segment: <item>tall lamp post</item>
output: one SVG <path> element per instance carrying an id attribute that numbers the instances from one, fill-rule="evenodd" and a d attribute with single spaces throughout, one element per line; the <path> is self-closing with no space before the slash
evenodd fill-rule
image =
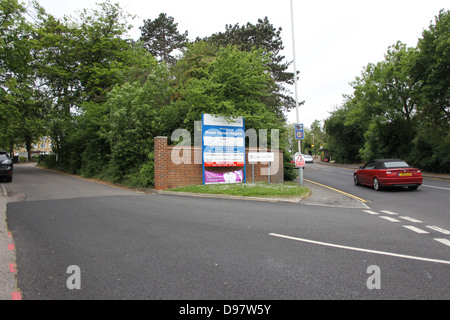
<path id="1" fill-rule="evenodd" d="M 297 119 L 297 123 L 300 123 L 299 111 L 298 92 L 297 68 L 296 59 L 295 33 L 294 26 L 293 0 L 290 0 L 291 14 L 292 39 L 293 51 L 294 72 L 295 92 L 296 114 Z M 302 187 L 304 184 L 303 173 L 303 169 L 299 167 L 299 183 Z M 300 154 L 302 153 L 301 146 L 301 140 L 298 140 L 298 149 Z"/>

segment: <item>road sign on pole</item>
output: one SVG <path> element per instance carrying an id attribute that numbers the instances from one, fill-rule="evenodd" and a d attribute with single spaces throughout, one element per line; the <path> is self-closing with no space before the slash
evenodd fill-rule
<path id="1" fill-rule="evenodd" d="M 298 87 L 298 83 L 296 57 L 295 33 L 294 20 L 294 13 L 293 0 L 290 0 L 291 16 L 292 38 L 293 49 L 294 75 L 295 92 L 296 112 L 297 122 L 300 122 L 299 111 Z M 302 187 L 303 185 L 303 170 L 299 170 L 299 182 Z M 302 131 L 302 135 L 301 133 L 302 138 L 297 138 L 298 144 L 298 150 L 301 154 L 301 143 L 303 136 L 304 136 Z M 301 128 L 303 132 L 303 125 L 301 125 Z"/>
<path id="2" fill-rule="evenodd" d="M 306 165 L 305 161 L 302 155 L 296 155 L 295 158 L 295 167 L 298 168 L 304 168 Z"/>
<path id="3" fill-rule="evenodd" d="M 303 140 L 304 138 L 304 133 L 303 124 L 295 124 L 295 136 L 297 140 Z"/>

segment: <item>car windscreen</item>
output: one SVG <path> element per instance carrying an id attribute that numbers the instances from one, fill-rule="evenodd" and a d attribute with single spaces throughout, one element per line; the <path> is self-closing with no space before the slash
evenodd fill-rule
<path id="1" fill-rule="evenodd" d="M 9 159 L 6 154 L 0 154 L 0 161 L 6 160 L 10 160 Z"/>
<path id="2" fill-rule="evenodd" d="M 411 166 L 404 161 L 391 161 L 389 162 L 385 162 L 384 164 L 385 168 L 389 169 L 390 168 L 407 168 Z"/>

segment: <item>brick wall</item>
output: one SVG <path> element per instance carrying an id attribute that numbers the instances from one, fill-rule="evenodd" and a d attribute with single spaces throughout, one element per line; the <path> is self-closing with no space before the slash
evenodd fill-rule
<path id="1" fill-rule="evenodd" d="M 154 141 L 155 146 L 154 151 L 155 180 L 154 185 L 155 190 L 162 190 L 191 185 L 202 185 L 203 181 L 201 160 L 202 158 L 202 151 L 201 147 L 190 147 L 190 152 L 179 155 L 184 157 L 184 163 L 176 164 L 172 161 L 172 153 L 175 147 L 173 146 L 168 146 L 168 141 L 167 137 L 156 137 Z M 268 152 L 277 152 L 279 156 L 274 158 L 278 161 L 278 166 L 272 162 L 271 169 L 270 183 L 281 183 L 284 181 L 283 164 L 283 151 L 278 150 L 268 150 Z M 254 165 L 254 182 L 268 182 L 268 164 L 258 163 Z M 252 165 L 248 163 L 248 157 L 247 155 L 246 172 L 247 183 L 252 183 Z M 235 168 L 208 168 L 208 170 L 218 172 L 228 172 Z M 254 148 L 247 148 L 246 152 L 259 152 Z M 236 170 L 243 169 L 243 167 L 237 167 Z"/>

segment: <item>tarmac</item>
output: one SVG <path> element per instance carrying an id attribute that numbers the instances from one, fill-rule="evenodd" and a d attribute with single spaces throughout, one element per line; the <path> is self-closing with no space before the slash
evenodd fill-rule
<path id="1" fill-rule="evenodd" d="M 233 199 L 251 201 L 261 201 L 287 203 L 297 205 L 335 207 L 350 208 L 367 208 L 366 204 L 350 196 L 328 188 L 305 181 L 304 185 L 310 189 L 310 193 L 306 197 L 280 198 L 239 197 L 237 196 L 213 195 L 203 194 L 183 193 L 167 191 L 153 191 L 157 194 L 210 198 L 218 198 Z M 21 296 L 17 289 L 17 281 L 16 276 L 17 272 L 15 262 L 16 258 L 13 237 L 10 233 L 7 227 L 6 214 L 8 200 L 13 201 L 18 201 L 8 193 L 7 186 L 0 182 L 0 300 L 20 300 Z"/>

